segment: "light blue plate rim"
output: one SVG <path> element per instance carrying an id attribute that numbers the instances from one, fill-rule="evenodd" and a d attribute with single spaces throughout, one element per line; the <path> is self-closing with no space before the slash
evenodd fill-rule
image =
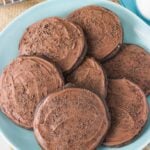
<path id="1" fill-rule="evenodd" d="M 131 0 L 133 1 L 129 0 L 119 0 L 120 4 L 124 6 L 126 8 L 134 13 L 139 17 L 141 17 L 139 18 L 143 20 L 143 21 L 149 25 L 150 25 L 150 21 L 149 21 L 143 17 L 144 16 L 140 13 L 139 8 L 138 9 L 136 2 L 137 4 L 136 0 Z"/>
<path id="2" fill-rule="evenodd" d="M 8 22 L 8 26 L 7 24 L 6 26 L 0 33 L 0 35 L 5 33 L 6 30 L 17 20 L 28 13 L 29 13 L 35 9 L 42 6 L 43 5 L 47 4 L 45 3 L 50 3 L 54 1 L 59 1 L 57 0 L 48 0 L 44 1 L 33 6 L 22 13 L 14 19 L 9 23 Z M 99 1 L 104 1 L 109 4 L 114 5 L 117 7 L 120 7 L 129 14 L 135 18 L 141 23 L 145 25 L 144 26 L 148 27 L 149 29 L 150 27 L 150 26 L 147 25 L 144 21 L 131 11 L 124 7 L 108 0 L 101 0 Z"/>

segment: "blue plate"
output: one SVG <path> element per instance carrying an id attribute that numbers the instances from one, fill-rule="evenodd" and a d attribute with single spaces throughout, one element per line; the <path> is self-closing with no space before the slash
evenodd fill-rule
<path id="1" fill-rule="evenodd" d="M 136 0 L 119 0 L 120 4 L 127 8 L 128 9 L 133 12 L 142 19 L 149 25 L 150 25 L 150 21 L 144 18 L 140 12 L 138 7 L 137 4 Z"/>
<path id="2" fill-rule="evenodd" d="M 139 45 L 147 49 L 150 53 L 150 27 L 148 26 L 140 19 L 135 15 L 126 9 L 118 5 L 108 1 L 102 0 L 51 0 L 42 3 L 28 10 L 24 13 L 18 17 L 10 24 L 0 33 L 0 73 L 2 72 L 3 68 L 13 60 L 18 54 L 18 47 L 19 41 L 26 28 L 33 23 L 41 19 L 51 16 L 57 16 L 64 17 L 74 10 L 83 6 L 93 4 L 105 7 L 111 10 L 116 13 L 119 17 L 121 21 L 124 31 L 124 42 L 134 43 Z M 8 142 L 12 144 L 15 149 L 24 150 L 41 150 L 35 139 L 33 132 L 22 128 L 16 125 L 3 114 L 0 111 L 0 133 Z M 135 139 L 132 143 L 126 146 L 119 148 L 111 148 L 103 147 L 97 148 L 103 150 L 132 150 L 137 149 L 135 150 L 140 150 L 150 142 L 150 118 L 143 131 L 139 137 Z M 150 102 L 150 96 L 149 98 Z"/>

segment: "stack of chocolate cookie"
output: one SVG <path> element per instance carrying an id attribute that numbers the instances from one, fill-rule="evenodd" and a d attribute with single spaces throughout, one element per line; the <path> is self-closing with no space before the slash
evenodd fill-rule
<path id="1" fill-rule="evenodd" d="M 7 66 L 0 77 L 0 110 L 4 113 L 15 123 L 25 128 L 34 130 L 35 136 L 42 149 L 47 150 L 58 150 L 56 149 L 67 150 L 71 149 L 78 150 L 93 150 L 101 144 L 108 146 L 120 146 L 126 144 L 137 136 L 141 131 L 145 125 L 148 118 L 148 106 L 146 98 L 150 92 L 150 54 L 140 47 L 133 44 L 123 44 L 123 30 L 119 19 L 116 14 L 109 10 L 98 6 L 86 6 L 71 13 L 64 19 L 56 17 L 47 18 L 37 22 L 27 28 L 20 41 L 19 48 L 19 52 L 20 56 L 14 60 L 11 64 Z"/>

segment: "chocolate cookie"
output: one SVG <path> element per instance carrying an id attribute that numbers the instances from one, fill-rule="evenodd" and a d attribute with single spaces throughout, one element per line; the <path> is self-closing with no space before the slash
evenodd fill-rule
<path id="1" fill-rule="evenodd" d="M 109 78 L 122 78 L 124 77 L 130 80 L 139 85 L 141 89 L 143 89 L 146 95 L 150 94 L 150 54 L 147 52 L 142 48 L 136 45 L 130 44 L 124 44 L 121 48 L 120 52 L 114 57 L 111 59 L 105 62 L 103 65 Z"/>
<path id="2" fill-rule="evenodd" d="M 90 90 L 98 95 L 103 99 L 105 99 L 106 95 L 107 82 L 106 77 L 104 73 L 102 68 L 95 59 L 91 57 L 87 57 L 81 65 L 73 72 L 69 75 L 68 74 L 67 81 L 68 81 L 80 87 L 85 88 L 89 90 Z"/>
<path id="3" fill-rule="evenodd" d="M 82 29 L 78 26 L 68 21 L 58 18 L 54 17 L 52 18 L 48 18 L 38 22 L 28 27 L 21 40 L 19 45 L 20 55 L 32 55 L 45 56 L 49 58 L 60 66 L 63 71 L 63 72 L 67 72 L 71 70 L 78 62 L 78 61 L 82 61 L 79 59 L 83 59 L 83 55 L 85 54 L 86 48 L 84 35 Z"/>
<path id="4" fill-rule="evenodd" d="M 81 150 L 93 150 L 102 140 L 108 129 L 109 125 L 109 121 L 108 112 L 106 107 L 101 99 L 95 94 L 87 90 L 78 88 L 67 88 L 60 91 L 50 94 L 43 102 L 38 108 L 36 112 L 33 125 L 34 127 L 34 132 L 37 139 L 39 143 L 44 150 L 54 150 L 58 149 L 65 150 L 69 150 L 70 148 L 76 150 L 80 149 Z"/>
<path id="5" fill-rule="evenodd" d="M 137 85 L 126 79 L 115 79 L 113 80 L 109 80 L 108 89 L 107 103 L 110 111 L 111 117 L 111 127 L 106 136 L 104 143 L 104 145 L 109 146 L 120 146 L 125 144 L 131 140 L 136 136 L 138 135 L 141 130 L 144 126 L 148 118 L 148 105 L 146 99 L 146 98 L 143 92 Z"/>
<path id="6" fill-rule="evenodd" d="M 69 20 L 81 26 L 86 35 L 88 46 L 88 53 L 92 55 L 94 57 L 101 60 L 107 59 L 107 57 L 113 56 L 111 55 L 113 52 L 113 55 L 119 50 L 120 44 L 122 43 L 123 33 L 122 29 L 118 16 L 111 11 L 102 7 L 94 6 L 87 6 L 85 7 L 84 7 L 75 11 L 68 16 L 68 20 Z"/>
<path id="7" fill-rule="evenodd" d="M 1 104 L 0 106 L 2 111 L 11 119 L 17 124 L 23 127 L 28 128 L 32 128 L 33 122 L 33 115 L 36 107 L 40 100 L 46 96 L 51 92 L 53 92 L 60 87 L 62 87 L 64 84 L 61 74 L 55 66 L 55 65 L 41 58 L 39 58 L 34 56 L 32 57 L 20 57 L 15 60 L 6 68 L 1 77 L 0 84 L 0 100 Z"/>

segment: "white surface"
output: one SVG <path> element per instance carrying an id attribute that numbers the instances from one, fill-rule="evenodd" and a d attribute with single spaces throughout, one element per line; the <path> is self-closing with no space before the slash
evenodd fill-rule
<path id="1" fill-rule="evenodd" d="M 150 0 L 136 0 L 137 4 L 137 6 L 140 12 L 143 16 L 144 17 L 149 20 L 150 20 Z"/>
<path id="2" fill-rule="evenodd" d="M 0 150 L 11 150 L 10 147 L 2 137 L 0 135 Z"/>

